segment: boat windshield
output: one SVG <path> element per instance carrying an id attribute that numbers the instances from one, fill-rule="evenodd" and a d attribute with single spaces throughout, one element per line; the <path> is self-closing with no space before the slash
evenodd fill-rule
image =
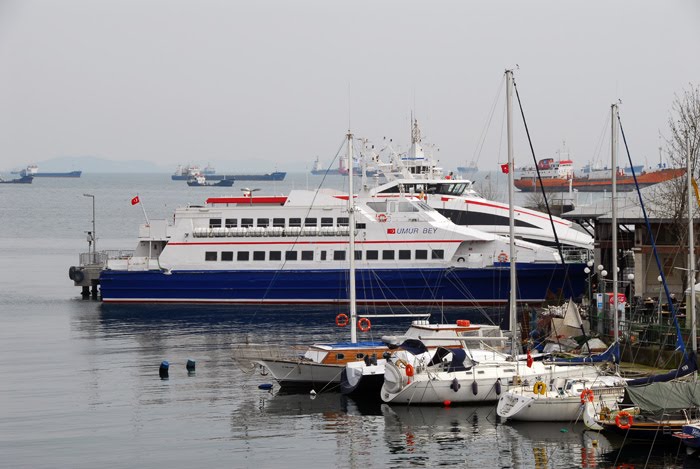
<path id="1" fill-rule="evenodd" d="M 403 192 L 415 194 L 430 194 L 445 195 L 460 196 L 469 188 L 470 184 L 466 182 L 456 182 L 434 183 L 419 182 L 409 183 L 404 182 L 383 189 L 380 193 L 399 193 Z"/>

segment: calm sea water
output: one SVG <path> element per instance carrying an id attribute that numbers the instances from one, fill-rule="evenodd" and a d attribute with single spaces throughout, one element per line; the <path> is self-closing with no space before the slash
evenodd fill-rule
<path id="1" fill-rule="evenodd" d="M 652 448 L 615 441 L 587 431 L 579 424 L 499 424 L 494 406 L 442 408 L 397 407 L 353 402 L 335 393 L 285 395 L 257 389 L 270 378 L 240 367 L 231 359 L 235 345 L 247 343 L 305 343 L 346 338 L 333 324 L 337 308 L 187 307 L 102 306 L 99 302 L 82 299 L 67 275 L 69 266 L 77 264 L 78 253 L 88 251 L 84 233 L 92 228 L 92 199 L 82 196 L 85 192 L 96 196 L 98 249 L 131 249 L 144 212 L 129 202 L 137 193 L 150 218 L 168 218 L 179 204 L 202 203 L 207 196 L 241 194 L 238 182 L 233 188 L 191 188 L 164 175 L 85 175 L 79 179 L 37 179 L 29 186 L 0 185 L 0 353 L 3 373 L 0 382 L 0 468 L 85 467 L 392 467 L 452 465 L 466 467 L 613 467 L 623 464 L 645 467 L 687 467 L 694 464 L 680 446 Z M 249 182 L 267 194 L 283 193 L 292 188 L 314 187 L 321 178 L 291 173 L 283 183 Z M 406 329 L 406 319 L 374 320 L 373 335 L 399 333 Z M 170 380 L 160 380 L 157 368 L 163 359 L 171 363 Z M 480 319 L 480 311 L 451 311 L 446 316 Z M 189 358 L 196 360 L 197 372 L 189 376 L 184 365 Z M 334 177 L 326 185 L 342 188 L 345 178 Z"/>

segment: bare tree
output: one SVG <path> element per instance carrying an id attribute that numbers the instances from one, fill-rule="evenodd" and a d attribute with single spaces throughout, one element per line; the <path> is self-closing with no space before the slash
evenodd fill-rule
<path id="1" fill-rule="evenodd" d="M 676 94 L 673 101 L 668 122 L 668 136 L 663 138 L 665 145 L 663 150 L 671 167 L 686 168 L 688 153 L 688 146 L 690 147 L 691 161 L 691 171 L 696 181 L 700 170 L 698 163 L 698 149 L 700 145 L 700 88 L 696 85 L 690 84 L 688 89 L 684 90 L 682 94 Z M 652 216 L 669 220 L 668 227 L 680 246 L 687 245 L 687 178 L 681 177 L 654 186 L 649 190 L 647 199 L 654 202 L 649 204 L 649 211 Z M 695 217 L 698 211 L 698 205 L 694 203 L 692 209 Z"/>

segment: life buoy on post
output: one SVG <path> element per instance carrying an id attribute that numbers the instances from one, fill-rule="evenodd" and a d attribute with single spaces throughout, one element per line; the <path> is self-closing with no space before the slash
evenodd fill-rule
<path id="1" fill-rule="evenodd" d="M 340 327 L 344 327 L 348 325 L 349 321 L 349 319 L 347 315 L 343 313 L 341 313 L 336 316 L 336 325 Z"/>
<path id="2" fill-rule="evenodd" d="M 497 258 L 499 262 L 507 262 L 508 260 L 508 256 L 505 252 L 501 252 L 498 256 Z"/>
<path id="3" fill-rule="evenodd" d="M 381 223 L 384 223 L 388 221 L 388 218 L 386 214 L 384 213 L 378 213 L 376 216 L 377 221 Z"/>
<path id="4" fill-rule="evenodd" d="M 586 401 L 590 402 L 594 402 L 594 394 L 592 390 L 587 388 L 581 392 L 580 397 L 581 403 L 585 405 Z"/>
<path id="5" fill-rule="evenodd" d="M 358 319 L 357 325 L 358 329 L 362 332 L 366 332 L 370 330 L 371 328 L 371 323 L 369 319 L 365 317 Z"/>
<path id="6" fill-rule="evenodd" d="M 623 430 L 628 430 L 633 423 L 633 417 L 628 411 L 622 411 L 617 414 L 615 418 L 615 422 L 618 427 Z M 626 419 L 626 423 L 622 423 L 621 421 L 622 417 Z"/>
<path id="7" fill-rule="evenodd" d="M 534 384 L 533 389 L 533 393 L 543 395 L 546 393 L 547 387 L 545 383 L 541 381 L 538 381 Z"/>

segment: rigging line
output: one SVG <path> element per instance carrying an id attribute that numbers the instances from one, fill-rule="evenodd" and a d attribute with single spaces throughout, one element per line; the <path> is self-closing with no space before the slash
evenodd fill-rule
<path id="1" fill-rule="evenodd" d="M 472 158 L 473 160 L 478 161 L 482 152 L 486 140 L 486 136 L 491 125 L 492 120 L 495 114 L 495 110 L 503 89 L 504 89 L 503 82 L 506 76 L 502 75 L 499 81 L 495 98 L 492 105 L 490 114 L 486 123 L 479 137 L 479 143 L 478 143 Z"/>
<path id="2" fill-rule="evenodd" d="M 675 326 L 677 338 L 677 345 L 683 353 L 684 358 L 688 358 L 677 317 L 676 307 L 673 304 L 659 256 L 657 250 L 655 239 L 652 231 L 643 199 L 641 194 L 636 175 L 633 167 L 630 153 L 618 110 L 617 117 L 626 152 L 630 163 L 630 167 L 638 196 L 644 217 L 646 226 L 650 236 L 654 255 L 664 289 Z"/>
<path id="3" fill-rule="evenodd" d="M 525 116 L 517 86 L 514 79 L 513 85 L 521 114 L 533 160 L 537 174 L 549 219 L 554 235 L 557 248 L 561 258 L 561 263 L 565 265 L 564 255 L 559 240 L 553 220 L 545 190 L 537 162 L 535 153 Z M 514 168 L 510 169 L 514 171 Z"/>
<path id="4" fill-rule="evenodd" d="M 609 126 L 610 120 L 609 112 L 605 112 L 606 116 L 604 120 L 604 124 L 599 135 L 597 143 L 593 153 L 595 160 L 589 162 L 589 171 L 593 169 L 593 164 L 600 161 L 600 155 L 602 151 L 604 141 L 606 137 Z"/>
<path id="5" fill-rule="evenodd" d="M 258 308 L 253 314 L 251 318 L 250 323 L 254 320 L 257 313 L 261 310 L 264 299 L 268 297 L 268 295 L 287 263 L 287 260 L 285 255 L 281 268 L 276 270 L 266 288 Z M 313 207 L 315 201 L 318 195 L 318 192 L 323 185 L 328 175 L 328 169 L 324 174 L 315 192 L 306 214 L 308 215 Z M 290 249 L 294 249 L 301 236 L 301 231 L 294 239 Z M 346 139 L 343 140 L 333 160 L 334 162 L 342 150 L 343 146 L 345 145 Z"/>

